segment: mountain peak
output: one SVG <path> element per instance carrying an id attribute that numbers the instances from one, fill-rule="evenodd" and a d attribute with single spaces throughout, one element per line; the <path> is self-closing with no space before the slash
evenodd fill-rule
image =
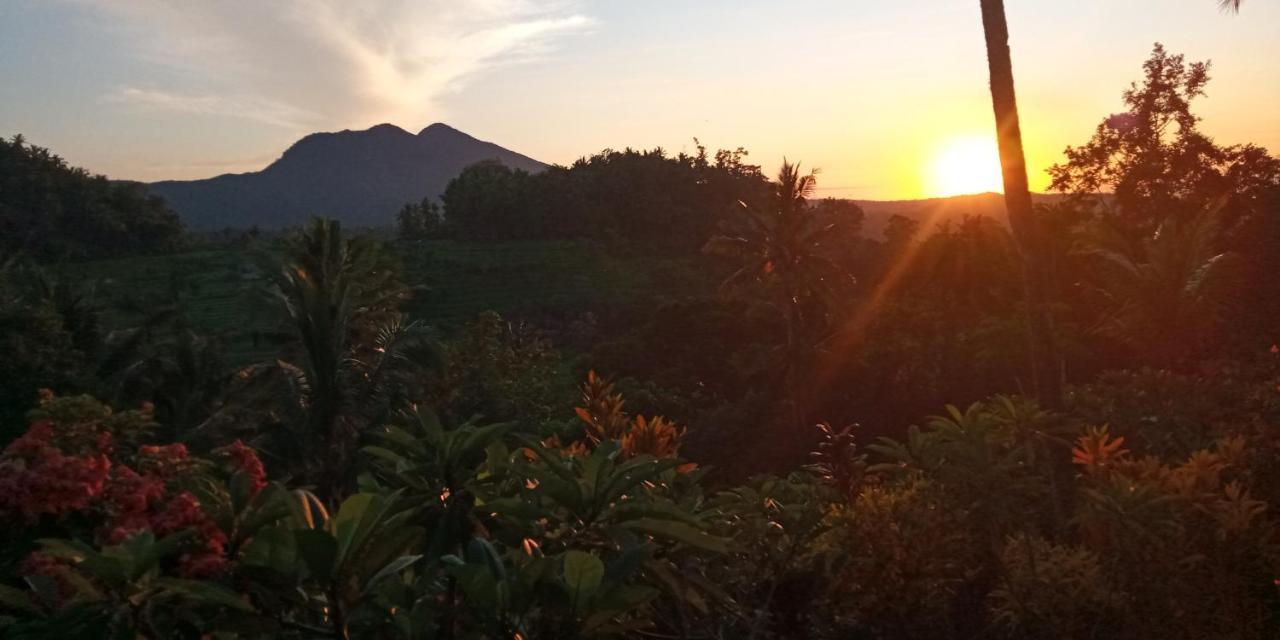
<path id="1" fill-rule="evenodd" d="M 384 226 L 393 224 L 395 213 L 406 203 L 440 196 L 449 182 L 466 167 L 477 162 L 496 159 L 510 167 L 536 173 L 547 166 L 529 157 L 475 138 L 444 123 L 434 123 L 415 135 L 393 124 L 383 123 L 366 129 L 309 134 L 289 147 L 279 159 L 260 171 L 193 181 L 172 181 L 151 184 L 151 191 L 166 198 L 191 229 L 257 226 L 275 228 L 302 223 L 311 215 L 329 215 L 358 226 Z"/>
<path id="2" fill-rule="evenodd" d="M 426 125 L 418 134 L 420 136 L 426 132 L 437 131 L 459 131 L 442 122 L 437 122 Z"/>
<path id="3" fill-rule="evenodd" d="M 363 133 L 393 134 L 397 135 L 404 134 L 408 134 L 408 132 L 402 128 L 393 124 L 387 123 L 383 123 L 372 126 Z"/>
<path id="4" fill-rule="evenodd" d="M 453 127 L 441 122 L 437 122 L 432 124 L 431 124 L 421 130 L 418 135 L 422 136 L 434 133 L 438 134 L 443 133 L 448 133 L 461 134 L 462 132 Z"/>

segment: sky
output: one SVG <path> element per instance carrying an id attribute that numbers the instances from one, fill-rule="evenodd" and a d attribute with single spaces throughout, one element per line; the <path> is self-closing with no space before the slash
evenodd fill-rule
<path id="1" fill-rule="evenodd" d="M 546 162 L 564 164 L 606 148 L 663 148 L 671 152 L 693 151 L 695 137 L 711 149 L 744 147 L 771 174 L 783 157 L 820 169 L 820 194 L 865 199 L 904 199 L 998 188 L 984 43 L 977 0 L 598 0 L 271 0 L 184 1 L 152 0 L 0 0 L 0 136 L 19 134 L 94 172 L 135 180 L 188 179 L 261 169 L 307 132 L 365 128 L 387 121 L 413 132 L 439 121 Z M 1246 0 L 1239 16 L 1222 13 L 1214 0 L 1006 0 L 1019 104 L 1033 190 L 1047 187 L 1044 169 L 1060 159 L 1065 145 L 1084 143 L 1104 116 L 1122 109 L 1120 97 L 1157 41 L 1192 60 L 1212 60 L 1214 77 L 1197 107 L 1205 131 L 1221 143 L 1254 142 L 1280 154 L 1280 1 Z"/>

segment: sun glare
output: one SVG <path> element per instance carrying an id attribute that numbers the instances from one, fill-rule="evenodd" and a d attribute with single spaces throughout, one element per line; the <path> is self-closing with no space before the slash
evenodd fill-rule
<path id="1" fill-rule="evenodd" d="M 936 153 L 931 166 L 930 181 L 931 196 L 942 197 L 987 192 L 1002 192 L 1002 181 L 998 153 L 995 141 L 988 138 L 975 136 L 951 140 Z"/>

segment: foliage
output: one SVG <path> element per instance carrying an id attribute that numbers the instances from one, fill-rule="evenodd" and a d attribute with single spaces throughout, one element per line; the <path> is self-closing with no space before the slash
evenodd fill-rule
<path id="1" fill-rule="evenodd" d="M 548 339 L 525 323 L 505 321 L 497 312 L 487 312 L 479 315 L 443 347 L 444 366 L 427 387 L 427 398 L 448 423 L 458 423 L 480 416 L 493 421 L 522 420 L 534 425 L 562 414 L 568 408 L 552 404 L 553 399 L 565 396 L 558 392 L 559 369 L 562 365 L 561 358 Z"/>
<path id="2" fill-rule="evenodd" d="M 758 168 L 743 162 L 746 151 L 719 151 L 711 159 L 700 144 L 696 155 L 667 156 L 664 151 L 607 150 L 566 167 L 553 167 L 534 175 L 491 162 L 471 166 L 449 184 L 443 198 L 446 225 L 461 238 L 483 241 L 540 238 L 589 238 L 634 251 L 667 253 L 693 250 L 709 237 L 717 220 L 726 216 L 743 191 L 758 192 L 763 181 Z"/>
<path id="3" fill-rule="evenodd" d="M 1001 552 L 1001 564 L 1004 577 L 1000 586 L 993 590 L 990 597 L 993 622 L 1009 637 L 1028 638 L 1088 637 L 1109 626 L 1108 619 L 1114 619 L 1123 605 L 1123 596 L 1110 585 L 1096 554 L 1082 548 L 1058 545 L 1042 538 L 1020 534 L 1009 539 Z"/>
<path id="4" fill-rule="evenodd" d="M 413 243 L 439 236 L 442 232 L 444 221 L 440 205 L 434 200 L 430 198 L 425 198 L 417 203 L 408 203 L 397 213 L 397 232 L 399 240 L 406 242 Z"/>
<path id="5" fill-rule="evenodd" d="M 1208 62 L 1187 63 L 1182 55 L 1170 54 L 1158 43 L 1144 65 L 1143 81 L 1131 85 L 1122 96 L 1127 111 L 1110 116 L 1100 123 L 1088 144 L 1066 148 L 1066 161 L 1051 168 L 1052 189 L 1087 197 L 1106 191 L 1114 194 L 1115 207 L 1127 228 L 1148 234 L 1169 216 L 1187 215 L 1222 205 L 1237 219 L 1249 214 L 1264 191 L 1280 183 L 1280 161 L 1268 155 L 1265 149 L 1252 145 L 1220 146 L 1198 129 L 1200 118 L 1191 112 L 1192 101 L 1203 96 L 1210 77 Z"/>
<path id="6" fill-rule="evenodd" d="M 741 288 L 750 283 L 761 283 L 770 293 L 766 294 L 781 317 L 785 318 L 787 362 L 794 366 L 797 348 L 824 328 L 834 296 L 852 283 L 851 277 L 823 254 L 822 244 L 840 223 L 850 221 L 837 219 L 820 226 L 817 211 L 806 203 L 816 185 L 816 173 L 801 174 L 799 166 L 784 162 L 765 206 L 759 209 L 740 201 L 742 215 L 725 224 L 725 232 L 712 237 L 703 248 L 704 252 L 733 259 L 737 269 L 722 284 L 727 289 Z"/>
<path id="7" fill-rule="evenodd" d="M 99 256 L 166 251 L 177 247 L 183 228 L 178 218 L 160 198 L 148 195 L 143 185 L 109 181 L 105 176 L 93 176 L 83 169 L 68 166 L 64 160 L 46 149 L 29 144 L 19 135 L 9 140 L 0 139 L 0 250 L 6 253 L 23 252 L 42 258 Z"/>
<path id="8" fill-rule="evenodd" d="M 1207 70 L 1156 50 L 1145 84 L 1128 92 L 1131 113 L 1113 119 L 1054 174 L 1077 196 L 1037 210 L 1052 278 L 1044 284 L 1066 373 L 1076 382 L 1055 412 L 1009 391 L 1029 388 L 1018 249 L 1000 224 L 974 217 L 924 230 L 912 217 L 889 219 L 883 241 L 863 237 L 856 203 L 807 198 L 813 179 L 790 166 L 771 184 L 737 152 L 670 157 L 660 152 L 611 151 L 533 176 L 482 163 L 451 184 L 440 230 L 430 201 L 406 208 L 398 254 L 412 266 L 405 274 L 378 243 L 322 220 L 277 239 L 262 236 L 260 269 L 247 268 L 238 248 L 169 259 L 124 258 L 54 271 L 11 260 L 0 273 L 0 428 L 11 431 L 0 462 L 0 637 L 238 638 L 646 638 L 1275 637 L 1280 633 L 1280 468 L 1280 349 L 1272 332 L 1277 197 L 1264 151 L 1217 147 L 1200 133 L 1187 105 L 1203 91 Z M 256 340 L 225 374 L 217 321 Z M 230 310 L 246 288 L 271 312 L 269 328 Z M 421 321 L 475 318 L 442 342 Z M 730 247 L 738 262 L 721 266 L 695 250 Z M 407 307 L 411 281 L 437 288 Z M 731 268 L 744 287 L 714 295 Z M 82 391 L 138 410 L 114 412 Z M 1087 206 L 1098 184 L 1119 190 Z"/>
<path id="9" fill-rule="evenodd" d="M 433 342 L 423 324 L 403 321 L 397 305 L 409 294 L 382 248 L 368 236 L 344 238 L 336 220 L 314 219 L 309 227 L 286 239 L 282 263 L 274 267 L 261 294 L 278 315 L 281 328 L 293 350 L 284 358 L 238 371 L 231 393 L 234 400 L 202 425 L 200 438 L 217 440 L 217 434 L 236 430 L 243 419 L 267 412 L 278 421 L 279 429 L 259 429 L 249 434 L 284 465 L 288 472 L 314 485 L 327 500 L 343 496 L 353 480 L 342 473 L 348 454 L 370 423 L 384 419 L 394 407 L 407 403 L 416 375 L 438 360 Z"/>

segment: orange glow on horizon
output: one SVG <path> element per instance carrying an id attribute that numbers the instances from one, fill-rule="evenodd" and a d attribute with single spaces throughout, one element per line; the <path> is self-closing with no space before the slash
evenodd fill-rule
<path id="1" fill-rule="evenodd" d="M 929 166 L 926 183 L 927 195 L 931 197 L 943 197 L 988 192 L 1003 192 L 1002 179 L 996 142 L 993 137 L 973 135 L 949 139 L 935 152 Z"/>

